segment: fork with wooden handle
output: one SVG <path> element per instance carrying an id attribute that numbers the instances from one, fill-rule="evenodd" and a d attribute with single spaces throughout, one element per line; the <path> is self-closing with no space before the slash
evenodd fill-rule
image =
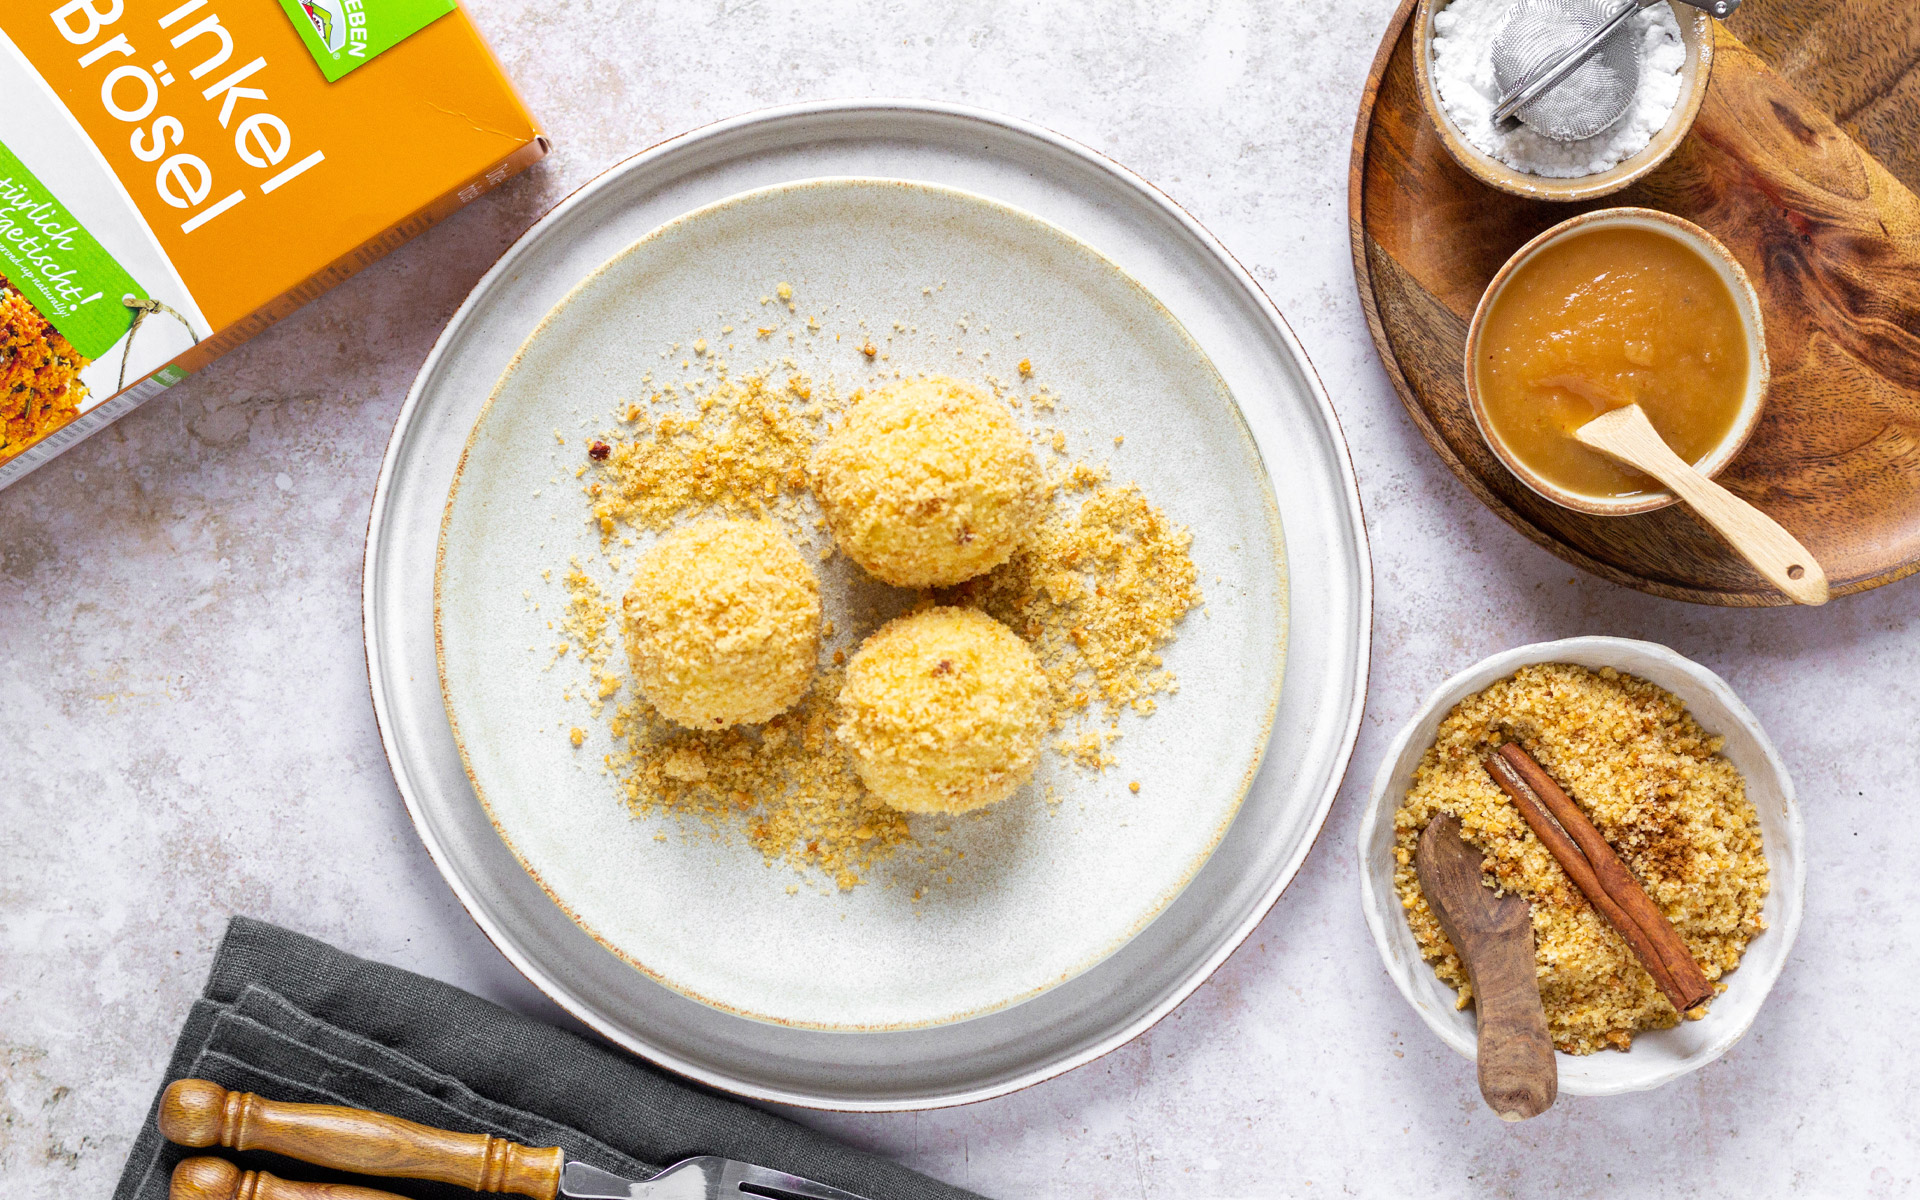
<path id="1" fill-rule="evenodd" d="M 1582 425 L 1573 435 L 1578 442 L 1654 477 L 1672 491 L 1769 582 L 1800 605 L 1822 605 L 1830 598 L 1827 578 L 1822 567 L 1801 543 L 1770 517 L 1701 473 L 1672 450 L 1636 403 L 1612 410 Z"/>
<path id="2" fill-rule="evenodd" d="M 161 1134 L 179 1145 L 265 1151 L 327 1168 L 367 1175 L 437 1181 L 487 1193 L 509 1193 L 540 1200 L 720 1200 L 744 1195 L 812 1200 L 863 1200 L 852 1193 L 771 1169 L 714 1156 L 688 1158 L 645 1180 L 630 1180 L 578 1161 L 566 1161 L 561 1148 L 531 1148 L 494 1136 L 447 1131 L 381 1113 L 341 1106 L 281 1102 L 227 1089 L 207 1080 L 183 1079 L 170 1084 L 162 1095 L 157 1121 Z M 169 1200 L 401 1200 L 390 1193 L 355 1185 L 292 1182 L 263 1171 L 245 1171 L 221 1158 L 193 1157 L 178 1163 L 171 1180 Z"/>

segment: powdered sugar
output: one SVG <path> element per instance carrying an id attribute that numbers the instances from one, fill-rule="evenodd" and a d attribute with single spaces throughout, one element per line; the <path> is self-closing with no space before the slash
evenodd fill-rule
<path id="1" fill-rule="evenodd" d="M 1511 0 L 1455 0 L 1433 15 L 1432 78 L 1443 107 L 1461 135 L 1477 149 L 1521 171 L 1546 177 L 1573 178 L 1602 172 L 1643 150 L 1667 121 L 1679 97 L 1686 50 L 1669 4 L 1654 4 L 1629 19 L 1629 28 L 1642 39 L 1641 80 L 1625 116 L 1593 138 L 1571 142 L 1556 142 L 1523 125 L 1502 133 L 1494 128 L 1490 116 L 1500 96 L 1491 61 L 1492 45 L 1509 18 Z"/>

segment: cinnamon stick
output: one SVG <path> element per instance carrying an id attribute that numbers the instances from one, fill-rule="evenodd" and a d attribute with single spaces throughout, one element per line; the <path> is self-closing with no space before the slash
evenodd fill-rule
<path id="1" fill-rule="evenodd" d="M 1510 763 L 1496 754 L 1485 759 L 1486 769 L 1509 795 L 1522 817 L 1594 908 L 1620 933 L 1661 990 L 1678 1009 L 1683 998 L 1654 945 L 1602 885 L 1583 852 L 1547 810 L 1541 800 Z"/>
<path id="2" fill-rule="evenodd" d="M 1507 742 L 1485 761 L 1489 772 L 1513 800 L 1531 828 L 1590 902 L 1620 933 L 1677 1011 L 1684 1013 L 1713 997 L 1713 990 L 1677 932 L 1581 810 L 1542 767 L 1518 745 Z"/>

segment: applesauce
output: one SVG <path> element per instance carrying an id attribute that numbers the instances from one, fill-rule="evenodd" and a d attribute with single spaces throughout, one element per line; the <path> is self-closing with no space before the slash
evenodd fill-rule
<path id="1" fill-rule="evenodd" d="M 1487 431 L 1539 477 L 1567 491 L 1601 498 L 1628 498 L 1659 490 L 1654 480 L 1574 441 L 1574 430 L 1613 408 L 1636 402 L 1669 445 L 1686 461 L 1698 464 L 1728 437 L 1740 413 L 1749 381 L 1748 335 L 1733 293 L 1713 265 L 1688 243 L 1647 228 L 1614 226 L 1578 232 L 1540 248 L 1514 271 L 1483 317 L 1477 348 L 1475 378 Z"/>

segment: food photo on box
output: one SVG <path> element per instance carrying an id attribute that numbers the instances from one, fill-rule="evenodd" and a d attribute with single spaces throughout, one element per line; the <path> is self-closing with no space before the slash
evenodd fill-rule
<path id="1" fill-rule="evenodd" d="M 528 0 L 33 0 L 0 10 L 0 697 L 10 752 L 0 757 L 0 1179 L 21 1196 L 87 1191 L 126 1200 L 1072 1197 L 1902 1195 L 1916 1189 L 1915 1072 L 1898 1057 L 1920 884 L 1900 868 L 1920 658 L 1908 577 L 1920 564 L 1919 30 L 1904 0 L 1370 0 L 1358 5 L 532 3 Z"/>
<path id="2" fill-rule="evenodd" d="M 0 443 L 0 486 L 6 485 L 172 385 L 545 154 L 548 144 L 476 30 L 452 0 L 374 5 L 371 15 L 355 0 L 217 5 L 189 0 L 166 9 L 117 0 L 11 11 L 0 44 L 0 87 L 9 98 L 0 137 L 0 288 L 19 404 Z"/>

